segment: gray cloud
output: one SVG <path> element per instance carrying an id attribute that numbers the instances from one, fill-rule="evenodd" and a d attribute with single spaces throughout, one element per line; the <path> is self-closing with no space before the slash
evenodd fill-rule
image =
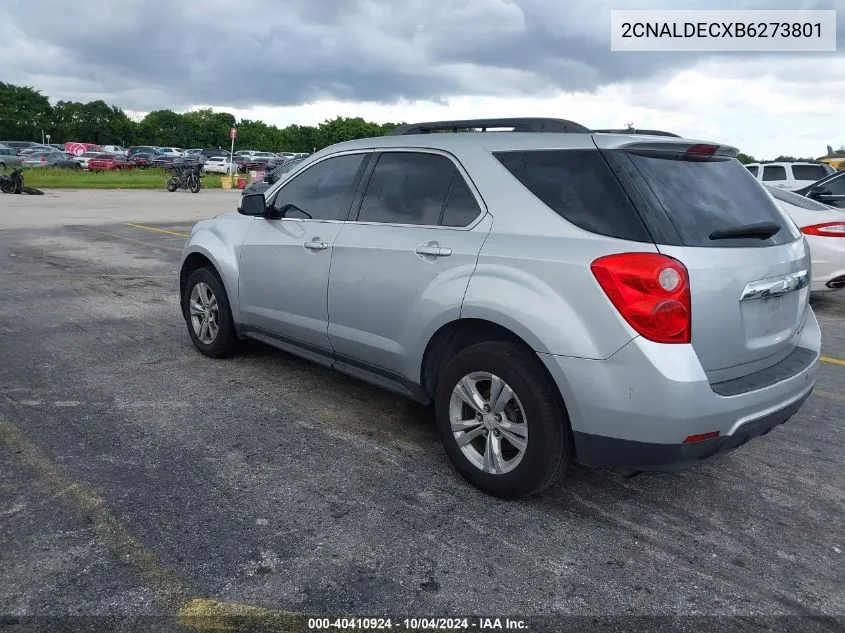
<path id="1" fill-rule="evenodd" d="M 134 111 L 161 108 L 185 109 L 196 104 L 211 103 L 237 107 L 302 104 L 321 98 L 394 102 L 402 98 L 440 100 L 459 95 L 541 95 L 560 90 L 590 90 L 609 83 L 650 79 L 664 72 L 694 64 L 703 56 L 695 54 L 611 53 L 609 49 L 609 8 L 643 8 L 643 3 L 626 0 L 384 0 L 257 0 L 186 2 L 142 0 L 111 0 L 107 2 L 67 2 L 60 0 L 8 0 L 0 5 L 0 37 L 4 50 L 3 81 L 36 86 L 55 99 L 103 99 Z M 781 2 L 777 0 L 718 1 L 668 0 L 654 8 L 834 8 L 835 1 Z"/>

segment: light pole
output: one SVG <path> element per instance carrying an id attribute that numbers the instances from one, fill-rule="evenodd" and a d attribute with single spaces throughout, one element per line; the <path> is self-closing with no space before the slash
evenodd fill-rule
<path id="1" fill-rule="evenodd" d="M 50 134 L 46 134 L 46 137 L 47 145 L 50 145 L 51 136 Z"/>

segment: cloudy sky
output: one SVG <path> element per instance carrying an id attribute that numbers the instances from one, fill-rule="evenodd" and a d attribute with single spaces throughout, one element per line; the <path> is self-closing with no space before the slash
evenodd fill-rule
<path id="1" fill-rule="evenodd" d="M 568 118 L 592 127 L 657 127 L 691 137 L 726 142 L 762 159 L 781 154 L 821 156 L 827 145 L 845 145 L 845 0 L 297 0 L 1 0 L 0 5 L 0 81 L 33 86 L 55 101 L 103 99 L 136 114 L 164 108 L 182 111 L 197 107 L 212 107 L 278 125 L 313 124 L 338 115 L 381 121 L 449 119 L 489 116 L 546 116 Z M 610 52 L 610 12 L 611 8 L 837 9 L 838 53 L 755 54 L 632 53 Z"/>

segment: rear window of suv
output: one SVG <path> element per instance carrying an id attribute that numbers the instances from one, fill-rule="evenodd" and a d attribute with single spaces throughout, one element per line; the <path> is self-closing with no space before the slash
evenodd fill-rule
<path id="1" fill-rule="evenodd" d="M 792 165 L 792 172 L 795 180 L 806 181 L 812 181 L 814 182 L 823 178 L 828 174 L 827 170 L 821 165 Z"/>
<path id="2" fill-rule="evenodd" d="M 578 227 L 593 233 L 634 241 L 650 242 L 651 238 L 642 220 L 619 182 L 598 150 L 580 150 L 544 150 L 495 152 L 494 156 L 533 194 L 557 214 Z"/>
<path id="3" fill-rule="evenodd" d="M 683 245 L 701 247 L 743 247 L 766 246 L 788 243 L 798 238 L 797 230 L 789 223 L 765 190 L 748 171 L 736 159 L 719 157 L 702 160 L 684 160 L 677 154 L 636 153 L 631 151 L 625 153 L 631 160 L 646 188 L 640 187 L 646 200 L 660 208 L 676 230 Z M 782 227 L 774 236 L 764 240 L 750 238 L 710 240 L 711 232 L 770 221 Z"/>

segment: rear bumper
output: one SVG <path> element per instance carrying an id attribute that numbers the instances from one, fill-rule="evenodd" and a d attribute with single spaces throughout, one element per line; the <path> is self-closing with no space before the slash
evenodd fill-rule
<path id="1" fill-rule="evenodd" d="M 800 409 L 810 394 L 810 390 L 794 402 L 779 410 L 742 425 L 732 434 L 709 440 L 686 444 L 666 444 L 641 442 L 578 432 L 574 432 L 578 461 L 588 465 L 600 467 L 616 467 L 651 471 L 674 470 L 681 469 L 743 445 L 750 439 L 766 434 L 774 428 L 786 422 Z"/>
<path id="2" fill-rule="evenodd" d="M 607 360 L 594 360 L 539 354 L 557 383 L 566 404 L 574 436 L 576 460 L 587 465 L 623 467 L 644 470 L 666 470 L 686 466 L 723 451 L 732 449 L 788 420 L 801 406 L 812 390 L 819 365 L 820 332 L 814 313 L 809 309 L 804 327 L 796 343 L 804 351 L 804 359 L 790 371 L 782 371 L 794 358 L 740 380 L 711 385 L 691 345 L 661 345 L 637 337 Z M 719 432 L 717 439 L 685 444 L 684 440 L 691 435 Z"/>

